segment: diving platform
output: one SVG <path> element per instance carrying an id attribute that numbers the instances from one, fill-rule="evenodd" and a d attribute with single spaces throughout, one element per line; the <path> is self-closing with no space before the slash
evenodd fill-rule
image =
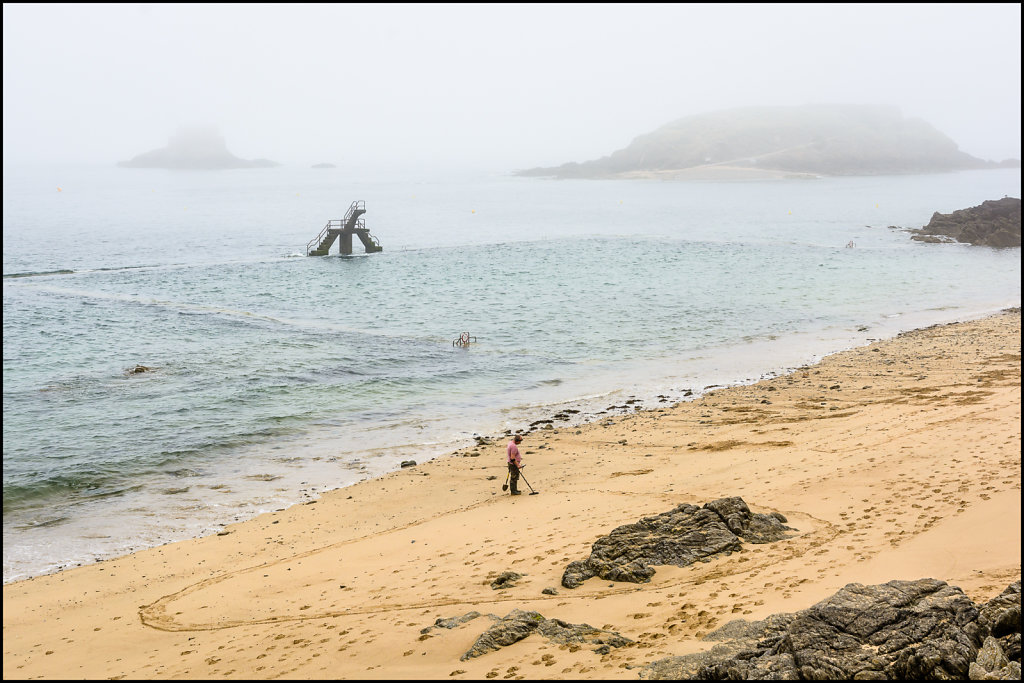
<path id="1" fill-rule="evenodd" d="M 339 239 L 340 255 L 351 255 L 353 251 L 353 235 L 358 236 L 364 247 L 366 253 L 382 252 L 383 248 L 376 237 L 372 235 L 366 227 L 362 216 L 366 212 L 364 200 L 357 200 L 351 204 L 343 219 L 335 220 L 329 220 L 319 235 L 309 242 L 306 246 L 306 255 L 311 256 L 324 256 L 328 254 L 335 241 Z"/>

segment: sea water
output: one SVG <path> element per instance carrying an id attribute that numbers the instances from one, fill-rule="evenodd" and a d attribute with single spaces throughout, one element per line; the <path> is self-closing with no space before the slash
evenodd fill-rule
<path id="1" fill-rule="evenodd" d="M 750 382 L 907 329 L 985 315 L 1020 303 L 1020 250 L 919 243 L 894 226 L 921 228 L 935 211 L 946 213 L 1021 192 L 1019 168 L 930 175 L 731 182 L 592 181 L 522 178 L 502 173 L 443 173 L 290 168 L 189 172 L 92 167 L 4 168 L 3 269 L 3 568 L 5 583 L 216 530 L 226 525 L 398 468 L 403 460 L 422 462 L 488 437 L 528 428 L 561 412 L 557 427 L 697 397 L 708 387 Z M 357 239 L 351 256 L 306 257 L 306 244 L 357 200 L 365 201 L 365 222 L 385 251 L 366 255 Z M 502 464 L 503 440 L 481 456 Z M 465 332 L 472 338 L 468 347 L 452 343 Z"/>

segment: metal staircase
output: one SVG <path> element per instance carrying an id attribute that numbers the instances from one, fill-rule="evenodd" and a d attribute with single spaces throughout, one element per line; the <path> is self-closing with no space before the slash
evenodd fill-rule
<path id="1" fill-rule="evenodd" d="M 339 220 L 329 220 L 319 235 L 306 244 L 306 252 L 308 256 L 323 256 L 328 254 L 335 240 L 340 238 L 340 255 L 352 255 L 352 236 L 357 235 L 362 243 L 367 254 L 383 251 L 383 249 L 376 237 L 372 235 L 365 226 L 362 216 L 366 211 L 364 200 L 357 200 L 351 204 L 344 218 Z"/>

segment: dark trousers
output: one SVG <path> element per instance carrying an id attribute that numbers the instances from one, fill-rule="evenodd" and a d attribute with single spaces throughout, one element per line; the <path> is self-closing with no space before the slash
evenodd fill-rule
<path id="1" fill-rule="evenodd" d="M 518 482 L 520 474 L 517 466 L 514 461 L 508 461 L 508 467 L 510 475 L 510 492 L 513 494 L 518 493 Z"/>

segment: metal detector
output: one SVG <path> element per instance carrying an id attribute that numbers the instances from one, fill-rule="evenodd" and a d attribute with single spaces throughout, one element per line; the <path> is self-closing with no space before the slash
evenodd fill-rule
<path id="1" fill-rule="evenodd" d="M 527 485 L 531 490 L 531 493 L 528 495 L 538 495 L 538 492 L 533 489 L 533 488 L 525 478 L 522 472 L 521 468 L 517 467 L 519 472 L 520 476 Z"/>

